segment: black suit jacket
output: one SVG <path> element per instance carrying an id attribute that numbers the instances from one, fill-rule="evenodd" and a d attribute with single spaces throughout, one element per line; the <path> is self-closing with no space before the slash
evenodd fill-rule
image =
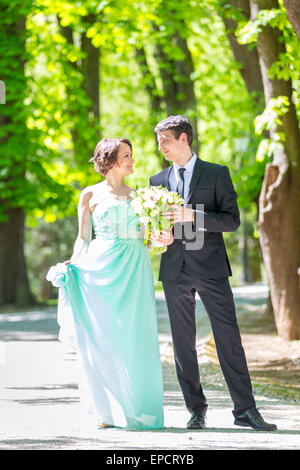
<path id="1" fill-rule="evenodd" d="M 227 277 L 233 275 L 227 255 L 222 232 L 234 232 L 240 226 L 240 220 L 236 193 L 233 186 L 228 168 L 223 165 L 207 162 L 197 158 L 194 168 L 189 190 L 188 203 L 195 210 L 197 204 L 204 204 L 204 227 L 202 227 L 204 238 L 204 243 L 201 249 L 186 249 L 191 240 L 183 239 L 175 239 L 173 244 L 169 245 L 166 252 L 162 254 L 160 266 L 159 280 L 171 280 L 176 278 L 185 263 L 185 271 L 189 273 L 193 279 Z M 150 178 L 150 185 L 167 187 L 170 191 L 169 176 L 172 166 L 166 169 Z M 190 229 L 196 232 L 196 226 Z"/>

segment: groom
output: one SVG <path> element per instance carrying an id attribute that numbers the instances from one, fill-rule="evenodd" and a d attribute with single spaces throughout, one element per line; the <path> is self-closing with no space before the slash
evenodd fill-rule
<path id="1" fill-rule="evenodd" d="M 185 207 L 174 205 L 172 211 L 164 214 L 174 225 L 173 233 L 163 233 L 158 240 L 168 246 L 167 251 L 162 254 L 159 277 L 162 282 L 169 313 L 177 375 L 187 407 L 192 416 L 187 424 L 187 429 L 201 429 L 206 427 L 207 402 L 200 381 L 196 347 L 195 302 L 195 292 L 199 294 L 210 320 L 220 364 L 234 405 L 234 424 L 241 426 L 249 426 L 256 430 L 271 431 L 277 429 L 276 425 L 265 422 L 256 407 L 244 352 L 237 322 L 234 301 L 228 278 L 232 274 L 224 243 L 222 232 L 234 232 L 240 225 L 237 197 L 227 167 L 201 160 L 191 150 L 193 135 L 192 126 L 185 116 L 169 116 L 158 124 L 155 129 L 159 146 L 167 161 L 174 161 L 171 166 L 150 178 L 150 185 L 166 187 L 170 190 L 179 192 L 184 197 Z M 178 228 L 184 229 L 180 235 Z M 191 232 L 195 238 L 191 242 Z"/>

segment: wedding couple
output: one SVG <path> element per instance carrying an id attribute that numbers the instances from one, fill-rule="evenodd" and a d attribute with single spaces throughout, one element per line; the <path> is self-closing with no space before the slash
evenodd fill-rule
<path id="1" fill-rule="evenodd" d="M 51 268 L 47 276 L 59 289 L 58 321 L 60 325 L 59 339 L 75 346 L 81 366 L 83 395 L 87 397 L 90 411 L 96 415 L 100 427 L 114 426 L 132 429 L 141 428 L 160 428 L 164 427 L 163 402 L 163 383 L 158 338 L 154 285 L 148 249 L 144 244 L 143 233 L 137 216 L 130 205 L 132 189 L 124 183 L 124 178 L 133 172 L 132 144 L 128 139 L 104 139 L 97 144 L 92 160 L 96 170 L 105 177 L 104 181 L 84 189 L 81 194 L 78 207 L 79 231 L 71 259 L 63 264 L 63 269 Z M 276 425 L 265 422 L 256 407 L 237 322 L 232 292 L 228 280 L 231 270 L 221 232 L 234 232 L 239 226 L 240 222 L 236 196 L 227 167 L 201 160 L 191 150 L 193 135 L 192 126 L 184 115 L 166 117 L 155 129 L 159 146 L 167 161 L 174 161 L 170 167 L 150 178 L 150 185 L 167 187 L 170 191 L 178 191 L 184 199 L 185 206 L 173 206 L 170 212 L 163 214 L 174 224 L 192 228 L 196 237 L 199 229 L 205 240 L 202 248 L 188 249 L 184 229 L 181 237 L 174 237 L 174 229 L 161 234 L 157 240 L 168 247 L 162 255 L 159 278 L 162 282 L 169 313 L 177 375 L 187 408 L 191 415 L 187 425 L 187 429 L 203 429 L 206 425 L 207 402 L 200 381 L 196 349 L 195 294 L 199 294 L 210 320 L 220 363 L 234 406 L 234 424 L 264 431 L 277 430 Z M 204 204 L 203 226 L 199 228 L 196 222 L 198 204 Z M 92 226 L 96 237 L 91 241 Z"/>

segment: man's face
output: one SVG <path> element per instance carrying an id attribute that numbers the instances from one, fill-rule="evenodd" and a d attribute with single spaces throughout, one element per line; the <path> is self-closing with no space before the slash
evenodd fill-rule
<path id="1" fill-rule="evenodd" d="M 176 157 L 181 155 L 183 148 L 185 148 L 187 144 L 186 143 L 187 137 L 186 139 L 186 134 L 182 133 L 178 140 L 175 137 L 171 130 L 167 130 L 163 131 L 157 131 L 157 138 L 159 150 L 163 153 L 167 161 L 171 161 L 176 160 Z"/>

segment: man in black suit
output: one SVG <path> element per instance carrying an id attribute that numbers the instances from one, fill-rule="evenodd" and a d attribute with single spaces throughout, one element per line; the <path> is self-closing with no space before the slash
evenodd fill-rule
<path id="1" fill-rule="evenodd" d="M 244 352 L 237 322 L 234 301 L 228 278 L 232 274 L 224 243 L 222 232 L 233 232 L 238 229 L 240 222 L 237 198 L 227 166 L 202 161 L 191 150 L 193 135 L 192 127 L 187 118 L 180 116 L 170 116 L 159 123 L 155 129 L 159 146 L 167 161 L 174 161 L 171 166 L 150 178 L 150 185 L 157 186 L 161 185 L 182 194 L 185 202 L 184 206 L 174 206 L 170 212 L 162 214 L 174 224 L 173 231 L 162 233 L 158 240 L 167 246 L 167 251 L 162 254 L 160 267 L 159 278 L 162 282 L 169 313 L 177 375 L 187 407 L 192 416 L 187 425 L 188 429 L 203 429 L 206 425 L 207 402 L 201 386 L 196 348 L 195 303 L 195 292 L 199 294 L 210 320 L 220 364 L 234 404 L 234 424 L 242 426 L 249 426 L 258 430 L 277 430 L 276 425 L 265 422 L 256 407 Z"/>

